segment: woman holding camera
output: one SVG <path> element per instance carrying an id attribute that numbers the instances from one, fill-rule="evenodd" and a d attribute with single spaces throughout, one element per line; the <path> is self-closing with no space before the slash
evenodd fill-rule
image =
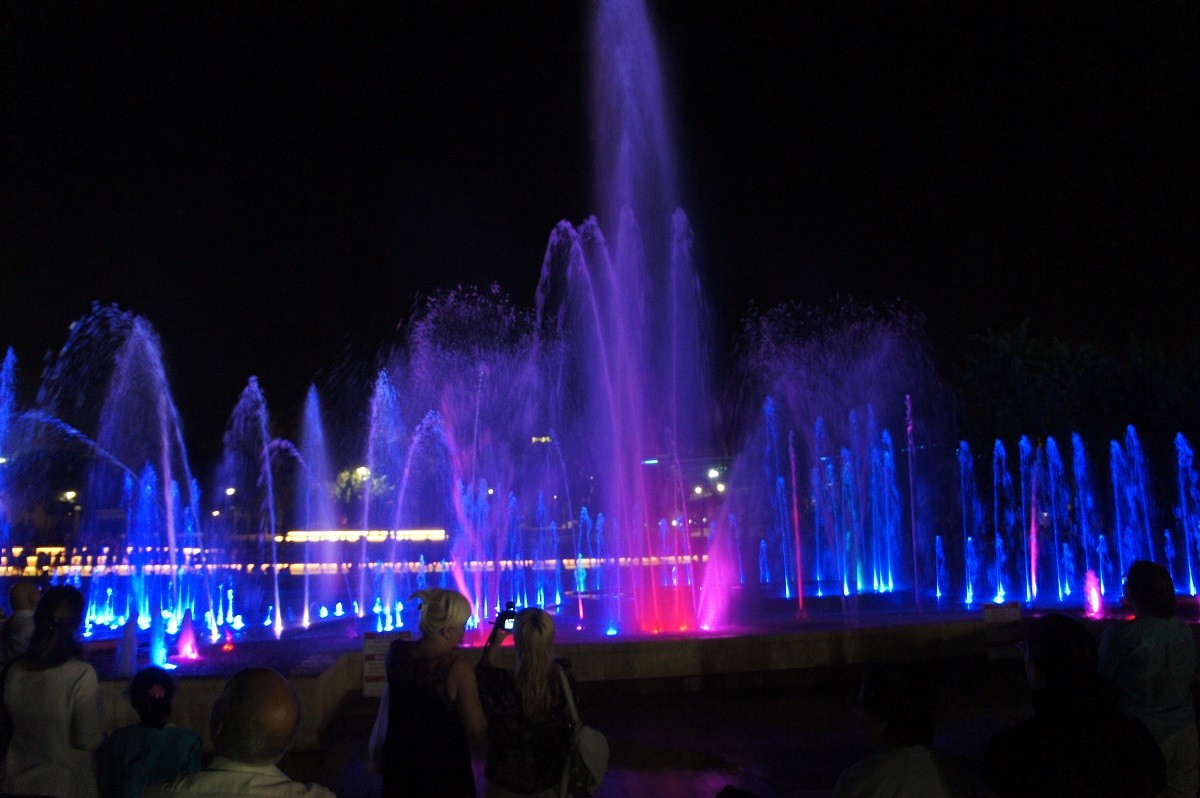
<path id="1" fill-rule="evenodd" d="M 553 798 L 557 796 L 571 738 L 570 717 L 563 691 L 560 664 L 553 659 L 554 625 L 551 615 L 538 608 L 528 608 L 514 614 L 510 609 L 498 617 L 476 669 L 482 703 L 488 720 L 488 743 L 485 770 L 488 798 Z M 516 651 L 516 662 L 513 671 L 496 666 L 496 655 L 504 636 L 509 631 L 511 627 Z"/>

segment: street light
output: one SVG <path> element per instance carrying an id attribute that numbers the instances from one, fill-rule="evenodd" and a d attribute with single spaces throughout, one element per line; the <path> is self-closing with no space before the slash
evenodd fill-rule
<path id="1" fill-rule="evenodd" d="M 232 487 L 227 487 L 224 492 L 226 496 L 232 496 L 236 494 L 236 488 Z"/>
<path id="2" fill-rule="evenodd" d="M 63 499 L 68 502 L 73 502 L 77 495 L 76 491 L 70 490 L 66 490 L 62 495 Z"/>

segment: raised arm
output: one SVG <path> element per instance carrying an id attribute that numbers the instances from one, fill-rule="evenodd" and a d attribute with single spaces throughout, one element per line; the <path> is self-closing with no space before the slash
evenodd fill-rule
<path id="1" fill-rule="evenodd" d="M 448 690 L 458 712 L 461 721 L 468 736 L 474 739 L 481 739 L 486 735 L 487 723 L 480 700 L 476 676 L 473 669 L 463 660 L 457 660 L 451 668 L 448 683 Z"/>
<path id="2" fill-rule="evenodd" d="M 499 618 L 498 622 L 494 625 L 490 634 L 485 644 L 479 661 L 481 665 L 485 664 L 491 666 L 496 666 L 495 656 L 497 651 L 501 648 L 502 641 L 506 633 L 503 623 Z"/>

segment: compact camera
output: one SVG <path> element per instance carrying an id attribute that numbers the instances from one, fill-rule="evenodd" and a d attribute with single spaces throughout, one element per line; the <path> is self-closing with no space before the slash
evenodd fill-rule
<path id="1" fill-rule="evenodd" d="M 497 621 L 501 623 L 504 631 L 509 632 L 514 631 L 516 616 L 515 603 L 511 601 L 506 603 L 504 611 L 499 616 Z"/>

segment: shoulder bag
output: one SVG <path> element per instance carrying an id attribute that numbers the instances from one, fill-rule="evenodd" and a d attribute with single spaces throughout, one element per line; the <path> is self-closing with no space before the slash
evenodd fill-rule
<path id="1" fill-rule="evenodd" d="M 592 796 L 601 784 L 608 769 L 609 753 L 608 741 L 601 732 L 583 724 L 577 711 L 569 682 L 562 668 L 557 668 L 572 722 L 572 735 L 567 759 L 562 774 L 559 793 L 560 798 Z"/>

